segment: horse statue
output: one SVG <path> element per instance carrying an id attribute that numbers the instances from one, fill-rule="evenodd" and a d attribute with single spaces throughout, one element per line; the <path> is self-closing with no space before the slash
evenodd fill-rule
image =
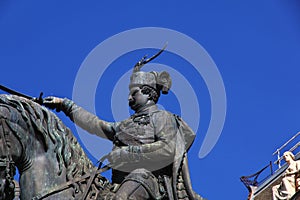
<path id="1" fill-rule="evenodd" d="M 72 133 L 55 114 L 44 107 L 30 100 L 13 95 L 8 95 L 2 94 L 0 97 L 0 200 L 9 200 L 14 198 L 14 182 L 13 178 L 16 166 L 20 175 L 19 179 L 20 191 L 20 199 L 24 200 L 47 199 L 102 199 L 109 190 L 110 182 L 99 174 L 99 169 L 94 166 L 85 153 Z"/>

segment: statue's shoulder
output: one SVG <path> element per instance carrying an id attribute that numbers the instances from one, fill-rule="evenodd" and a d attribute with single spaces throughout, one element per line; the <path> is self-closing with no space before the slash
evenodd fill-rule
<path id="1" fill-rule="evenodd" d="M 154 114 L 167 115 L 174 115 L 174 114 L 166 110 L 154 110 L 156 111 L 152 111 L 151 114 L 153 115 Z"/>
<path id="2" fill-rule="evenodd" d="M 152 112 L 151 111 L 150 116 L 153 118 L 160 120 L 164 118 L 165 119 L 171 120 L 175 119 L 174 116 L 176 116 L 172 113 L 168 111 L 164 110 L 156 110 Z"/>

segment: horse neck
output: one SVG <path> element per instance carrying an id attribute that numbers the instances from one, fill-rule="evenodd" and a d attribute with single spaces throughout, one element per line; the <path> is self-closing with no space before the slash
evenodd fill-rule
<path id="1" fill-rule="evenodd" d="M 80 159 L 75 160 L 71 158 L 67 164 L 65 160 L 61 166 L 57 157 L 57 146 L 53 143 L 48 142 L 48 148 L 46 152 L 45 149 L 44 144 L 34 137 L 34 134 L 30 134 L 31 138 L 27 141 L 33 141 L 29 146 L 31 150 L 27 150 L 27 154 L 24 155 L 23 164 L 24 166 L 28 165 L 29 167 L 25 170 L 20 172 L 20 177 L 21 199 L 30 199 L 39 194 L 45 193 L 56 186 L 62 185 L 65 183 L 92 171 L 93 167 L 90 161 L 84 153 L 80 146 L 74 148 L 78 151 L 73 153 L 72 151 L 73 155 L 69 152 L 63 152 L 67 154 L 70 153 L 71 155 Z M 70 188 L 59 193 L 55 194 L 50 197 L 56 199 L 56 194 L 58 199 L 63 199 L 63 197 L 69 198 L 73 193 L 74 188 Z M 73 135 L 70 135 L 70 140 L 76 140 Z M 72 173 L 76 170 L 76 174 Z M 77 154 L 81 154 L 80 156 Z"/>
<path id="2" fill-rule="evenodd" d="M 32 156 L 22 160 L 28 163 L 23 163 L 24 166 L 29 166 L 24 171 L 20 171 L 20 179 L 19 179 L 21 191 L 21 199 L 30 199 L 34 197 L 42 192 L 55 186 L 62 184 L 66 182 L 66 168 L 63 166 L 60 174 L 58 174 L 59 166 L 56 159 L 56 153 L 50 150 L 46 151 L 48 152 L 43 152 L 43 146 L 38 142 L 34 144 L 31 152 Z M 36 151 L 33 150 L 36 149 Z"/>

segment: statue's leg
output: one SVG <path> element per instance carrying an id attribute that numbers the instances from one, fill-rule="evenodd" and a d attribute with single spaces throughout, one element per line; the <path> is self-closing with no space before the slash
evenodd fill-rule
<path id="1" fill-rule="evenodd" d="M 129 180 L 125 182 L 124 182 L 116 193 L 113 199 L 114 200 L 146 200 L 151 199 L 147 191 L 143 186 L 141 183 L 134 181 Z"/>
<path id="2" fill-rule="evenodd" d="M 115 194 L 114 200 L 143 200 L 156 199 L 160 197 L 159 191 L 158 182 L 155 176 L 149 171 L 145 169 L 136 169 L 127 176 L 118 189 Z"/>

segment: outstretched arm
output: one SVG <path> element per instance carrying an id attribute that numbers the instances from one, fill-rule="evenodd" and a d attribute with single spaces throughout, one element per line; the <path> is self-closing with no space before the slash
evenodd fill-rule
<path id="1" fill-rule="evenodd" d="M 62 99 L 63 98 L 53 97 L 46 97 L 43 102 L 44 103 L 42 104 L 51 109 L 56 109 L 56 111 L 63 111 L 74 123 L 82 128 L 92 134 L 94 134 L 103 138 L 108 138 L 109 140 L 113 140 L 115 132 L 114 129 L 114 123 L 107 122 L 98 118 L 97 116 L 87 111 L 81 107 L 75 104 L 73 101 L 66 98 Z"/>

